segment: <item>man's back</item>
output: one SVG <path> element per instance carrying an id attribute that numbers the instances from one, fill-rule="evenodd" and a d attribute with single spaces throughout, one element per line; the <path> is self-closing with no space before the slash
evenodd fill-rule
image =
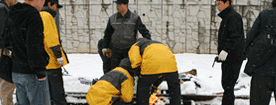
<path id="1" fill-rule="evenodd" d="M 252 75 L 252 73 L 255 73 L 264 75 L 269 76 L 273 76 L 276 74 L 275 72 L 276 70 L 270 68 L 276 68 L 275 62 L 276 62 L 275 52 L 273 53 L 269 52 L 269 50 L 273 50 L 270 48 L 266 46 L 274 46 L 275 42 L 274 43 L 275 39 L 275 29 L 276 25 L 274 20 L 275 20 L 276 17 L 275 12 L 276 14 L 276 9 L 271 9 L 273 10 L 267 9 L 261 12 L 255 21 L 254 24 L 251 29 L 247 34 L 246 41 L 246 48 L 248 59 L 250 58 L 250 60 L 247 64 L 244 71 L 250 75 Z M 270 49 L 262 52 L 262 53 L 256 51 L 260 51 L 265 49 L 263 48 L 267 48 Z M 260 48 L 253 46 L 253 47 L 250 45 L 258 45 L 262 47 Z M 250 63 L 253 62 L 259 67 L 253 67 L 253 64 Z M 268 41 L 268 43 L 266 44 L 262 44 L 266 42 L 264 41 Z M 257 54 L 260 56 L 252 56 L 255 55 Z M 263 39 L 262 40 L 262 41 L 259 40 Z M 251 49 L 251 50 L 248 49 L 252 48 Z M 268 19 L 271 18 L 273 19 Z M 271 33 L 273 34 L 268 34 Z M 266 37 L 261 37 L 264 36 Z M 261 41 L 261 45 L 260 43 Z"/>
<path id="2" fill-rule="evenodd" d="M 50 105 L 50 98 L 48 85 L 46 75 L 46 68 L 45 68 L 48 63 L 48 56 L 44 49 L 44 45 L 43 24 L 40 15 L 38 11 L 43 6 L 44 0 L 25 0 L 24 4 L 18 3 L 11 7 L 10 11 L 11 23 L 12 30 L 10 43 L 13 49 L 12 58 L 13 63 L 12 70 L 12 78 L 16 88 L 17 104 L 22 105 Z"/>
<path id="3" fill-rule="evenodd" d="M 125 69 L 121 67 L 118 67 L 116 68 L 102 76 L 99 81 L 98 81 L 93 85 L 90 88 L 87 95 L 86 96 L 87 102 L 90 104 L 105 105 L 109 105 L 116 101 L 120 100 L 120 97 L 123 101 L 128 102 L 129 102 L 132 100 L 134 92 L 133 84 L 133 78 L 126 69 Z"/>
<path id="4" fill-rule="evenodd" d="M 43 29 L 43 24 L 40 16 L 38 11 L 33 7 L 32 6 L 27 4 L 17 3 L 17 4 L 11 7 L 10 15 L 12 19 L 12 28 L 13 32 L 11 36 L 11 45 L 13 48 L 13 72 L 21 73 L 34 74 L 41 72 L 46 69 L 45 68 L 45 67 L 48 63 L 48 56 L 44 49 L 43 38 L 44 40 Z"/>
<path id="5" fill-rule="evenodd" d="M 158 41 L 154 41 L 144 38 L 140 38 L 137 43 L 134 44 L 130 49 L 128 55 L 129 53 L 129 57 L 132 62 L 132 67 L 135 68 L 134 65 L 140 65 L 141 67 L 141 74 L 145 75 L 146 74 L 156 74 L 165 73 L 176 72 L 177 70 L 176 60 L 174 55 L 167 46 Z"/>

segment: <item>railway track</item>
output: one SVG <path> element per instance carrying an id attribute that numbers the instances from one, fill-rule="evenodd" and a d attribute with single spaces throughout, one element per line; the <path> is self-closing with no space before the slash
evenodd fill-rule
<path id="1" fill-rule="evenodd" d="M 86 94 L 88 93 L 80 92 L 66 92 L 66 97 L 68 104 L 66 105 L 89 105 L 86 102 Z M 206 101 L 211 100 L 217 97 L 222 97 L 222 95 L 181 95 L 182 102 L 188 102 L 192 100 L 195 101 Z M 242 95 L 238 95 L 240 96 L 236 96 L 236 99 L 249 99 L 249 96 L 244 95 L 244 96 Z M 165 98 L 170 96 L 167 94 L 161 94 L 156 96 L 161 97 Z M 133 99 L 135 104 L 135 102 L 136 96 L 134 95 Z"/>

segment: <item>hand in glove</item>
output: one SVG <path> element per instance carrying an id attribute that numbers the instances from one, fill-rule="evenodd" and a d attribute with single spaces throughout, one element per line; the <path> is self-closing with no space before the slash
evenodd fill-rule
<path id="1" fill-rule="evenodd" d="M 103 48 L 102 51 L 104 56 L 106 56 L 110 58 L 112 56 L 111 49 L 109 48 Z"/>
<path id="2" fill-rule="evenodd" d="M 228 53 L 226 51 L 222 50 L 218 56 L 218 60 L 221 61 L 225 61 L 227 57 Z"/>
<path id="3" fill-rule="evenodd" d="M 96 78 L 92 80 L 92 85 L 93 85 L 98 81 L 100 80 L 97 78 Z"/>
<path id="4" fill-rule="evenodd" d="M 61 58 L 57 58 L 57 63 L 62 67 L 64 63 L 63 58 L 64 57 L 59 57 Z"/>

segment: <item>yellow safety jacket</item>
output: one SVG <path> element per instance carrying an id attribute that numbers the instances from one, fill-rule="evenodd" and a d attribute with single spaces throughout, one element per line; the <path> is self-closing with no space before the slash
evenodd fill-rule
<path id="1" fill-rule="evenodd" d="M 49 62 L 47 66 L 46 65 L 46 69 L 54 69 L 61 68 L 61 66 L 57 63 L 57 59 L 56 56 L 51 48 L 54 47 L 60 47 L 61 52 L 61 56 L 62 56 L 64 60 L 64 64 L 63 66 L 68 64 L 68 61 L 66 55 L 61 46 L 60 40 L 57 29 L 55 21 L 51 14 L 45 11 L 41 11 L 40 14 L 41 17 L 43 22 L 44 28 L 44 47 L 46 51 L 49 56 Z"/>
<path id="2" fill-rule="evenodd" d="M 95 84 L 91 86 L 86 96 L 86 99 L 89 105 L 112 105 L 113 103 L 114 102 L 119 100 L 120 99 L 127 103 L 132 101 L 133 96 L 134 92 L 134 87 L 133 78 L 129 73 L 128 71 L 120 67 L 116 67 L 116 68 L 102 76 L 100 80 L 95 83 Z"/>
<path id="3" fill-rule="evenodd" d="M 139 66 L 141 67 L 141 74 L 144 75 L 158 74 L 165 73 L 176 72 L 177 70 L 177 65 L 175 57 L 168 47 L 160 42 L 156 41 L 149 40 L 145 38 L 140 38 L 130 49 L 128 53 L 129 55 L 129 60 L 130 58 L 132 68 L 135 68 Z"/>

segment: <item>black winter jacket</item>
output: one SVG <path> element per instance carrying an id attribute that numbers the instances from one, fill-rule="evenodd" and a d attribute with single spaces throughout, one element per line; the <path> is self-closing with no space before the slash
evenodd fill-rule
<path id="1" fill-rule="evenodd" d="M 17 73 L 32 74 L 37 74 L 37 78 L 41 78 L 45 77 L 45 72 L 46 68 L 45 68 L 48 63 L 48 56 L 44 48 L 43 23 L 38 10 L 37 10 L 33 7 L 32 6 L 27 4 L 18 3 L 11 7 L 10 12 L 10 16 L 12 20 L 12 30 L 11 41 L 11 45 L 13 49 L 13 54 L 12 56 L 13 60 L 13 64 L 12 71 Z"/>
<path id="2" fill-rule="evenodd" d="M 267 31 L 266 26 L 268 22 L 268 16 L 269 10 L 265 10 L 261 12 L 255 21 L 251 29 L 247 34 L 246 41 L 246 46 L 245 44 L 246 49 L 253 41 L 255 37 L 261 33 L 264 33 L 261 31 Z M 273 56 L 263 65 L 257 68 L 247 64 L 244 71 L 246 72 L 244 73 L 254 73 L 266 75 L 271 76 L 276 76 L 276 64 L 275 66 L 276 60 L 276 53 L 275 51 Z M 273 24 L 272 22 L 273 28 L 273 32 L 272 32 L 275 37 L 276 33 L 276 22 L 275 24 L 276 16 L 276 9 L 273 9 Z"/>
<path id="3" fill-rule="evenodd" d="M 9 42 L 9 30 L 10 32 L 9 27 L 10 23 L 8 17 L 9 19 L 8 12 L 9 14 L 9 9 L 7 4 L 6 3 L 6 2 L 0 0 L 0 25 L 1 23 L 0 28 L 0 50 L 2 47 L 2 42 L 4 37 L 5 39 L 5 48 L 9 48 L 7 49 L 11 50 L 11 48 L 8 42 Z"/>
<path id="4" fill-rule="evenodd" d="M 4 29 L 6 25 L 6 23 L 8 16 L 7 17 L 8 13 L 7 15 L 8 11 L 7 7 L 8 7 L 6 3 L 4 1 L 0 1 L 1 5 L 0 3 L 0 16 L 1 14 L 0 21 L 0 25 L 1 23 L 0 28 L 0 33 L 1 37 L 0 38 L 2 38 L 2 36 L 4 33 Z"/>
<path id="5" fill-rule="evenodd" d="M 245 39 L 244 34 L 243 23 L 242 18 L 240 14 L 234 10 L 232 6 L 229 6 L 218 14 L 222 19 L 219 30 L 218 39 L 218 50 L 217 48 L 218 54 L 223 50 L 227 52 L 228 52 L 228 54 L 227 59 L 234 60 L 240 60 L 238 61 L 245 59 L 245 55 L 243 54 L 244 48 Z"/>

